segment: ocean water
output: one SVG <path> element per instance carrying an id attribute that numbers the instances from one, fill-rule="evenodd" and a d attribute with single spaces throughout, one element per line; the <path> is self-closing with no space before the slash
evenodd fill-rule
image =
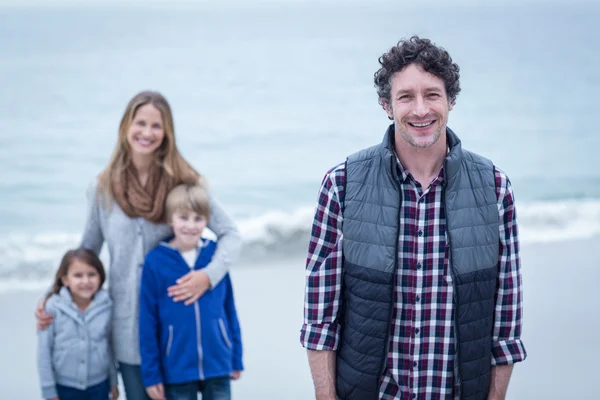
<path id="1" fill-rule="evenodd" d="M 377 102 L 371 78 L 378 67 L 377 58 L 401 38 L 418 33 L 445 47 L 460 66 L 462 89 L 448 123 L 460 136 L 465 147 L 489 157 L 510 176 L 515 189 L 522 242 L 562 241 L 600 234 L 600 171 L 596 166 L 600 135 L 596 133 L 600 86 L 600 30 L 600 6 L 587 2 L 554 2 L 426 3 L 391 1 L 280 1 L 258 2 L 146 3 L 130 1 L 120 5 L 104 5 L 97 0 L 93 6 L 0 3 L 0 290 L 47 284 L 63 251 L 78 242 L 85 215 L 85 189 L 107 162 L 116 140 L 118 124 L 127 101 L 141 89 L 160 90 L 171 103 L 175 117 L 177 144 L 186 158 L 209 179 L 214 193 L 240 225 L 245 241 L 243 261 L 286 256 L 306 249 L 317 191 L 324 173 L 352 152 L 380 141 L 389 121 Z"/>

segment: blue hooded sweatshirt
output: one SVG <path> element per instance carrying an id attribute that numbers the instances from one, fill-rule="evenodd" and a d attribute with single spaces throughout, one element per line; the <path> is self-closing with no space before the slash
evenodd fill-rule
<path id="1" fill-rule="evenodd" d="M 229 273 L 220 282 L 191 305 L 187 306 L 182 302 L 175 302 L 168 295 L 167 288 L 176 284 L 176 280 L 190 272 L 190 268 L 179 251 L 163 242 L 148 254 L 143 268 L 140 295 L 139 333 L 142 377 L 145 388 L 160 383 L 174 384 L 227 376 L 234 371 L 243 371 L 241 334 L 235 306 L 232 286 Z M 193 269 L 198 270 L 207 266 L 211 260 L 216 248 L 216 242 L 206 239 L 200 239 L 198 250 L 198 255 Z"/>

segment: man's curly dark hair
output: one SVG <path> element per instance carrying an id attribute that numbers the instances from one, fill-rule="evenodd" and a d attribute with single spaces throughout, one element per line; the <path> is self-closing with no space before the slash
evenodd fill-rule
<path id="1" fill-rule="evenodd" d="M 379 98 L 379 104 L 383 106 L 382 100 L 386 100 L 389 103 L 391 99 L 391 78 L 394 73 L 402 70 L 410 64 L 417 64 L 426 71 L 438 77 L 444 81 L 447 95 L 450 102 L 453 103 L 461 89 L 459 81 L 460 76 L 459 71 L 459 66 L 453 62 L 448 52 L 441 47 L 437 46 L 428 39 L 412 36 L 409 40 L 404 39 L 400 41 L 386 53 L 379 58 L 379 62 L 382 66 L 374 75 L 374 81 Z"/>

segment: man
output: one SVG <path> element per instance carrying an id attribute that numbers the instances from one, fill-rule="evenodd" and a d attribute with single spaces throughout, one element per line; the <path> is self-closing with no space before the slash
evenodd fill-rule
<path id="1" fill-rule="evenodd" d="M 321 187 L 308 254 L 304 323 L 301 333 L 302 344 L 307 350 L 317 400 L 424 399 L 504 399 L 514 363 L 525 359 L 526 353 L 521 341 L 522 297 L 518 236 L 512 188 L 507 176 L 487 159 L 463 149 L 457 135 L 445 125 L 460 90 L 459 69 L 447 52 L 430 41 L 415 36 L 399 43 L 379 59 L 381 67 L 374 75 L 380 103 L 393 123 L 388 129 L 381 144 L 359 151 L 327 173 Z"/>

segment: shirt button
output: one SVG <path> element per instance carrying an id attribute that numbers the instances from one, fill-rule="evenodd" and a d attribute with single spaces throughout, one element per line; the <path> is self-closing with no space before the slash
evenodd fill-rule
<path id="1" fill-rule="evenodd" d="M 417 362 L 415 361 L 413 361 L 413 367 L 417 367 Z"/>
<path id="2" fill-rule="evenodd" d="M 418 235 L 419 237 L 423 236 L 423 231 L 421 230 L 418 231 Z"/>
<path id="3" fill-rule="evenodd" d="M 422 268 L 422 264 L 421 263 L 417 263 L 416 267 L 417 269 L 421 269 Z"/>
<path id="4" fill-rule="evenodd" d="M 412 398 L 416 398 L 417 394 L 415 393 L 413 393 L 412 396 Z"/>
<path id="5" fill-rule="evenodd" d="M 420 329 L 418 328 L 415 329 L 415 334 L 418 334 L 420 331 Z"/>
<path id="6" fill-rule="evenodd" d="M 418 302 L 420 301 L 420 296 L 417 295 L 415 299 L 417 303 Z"/>

